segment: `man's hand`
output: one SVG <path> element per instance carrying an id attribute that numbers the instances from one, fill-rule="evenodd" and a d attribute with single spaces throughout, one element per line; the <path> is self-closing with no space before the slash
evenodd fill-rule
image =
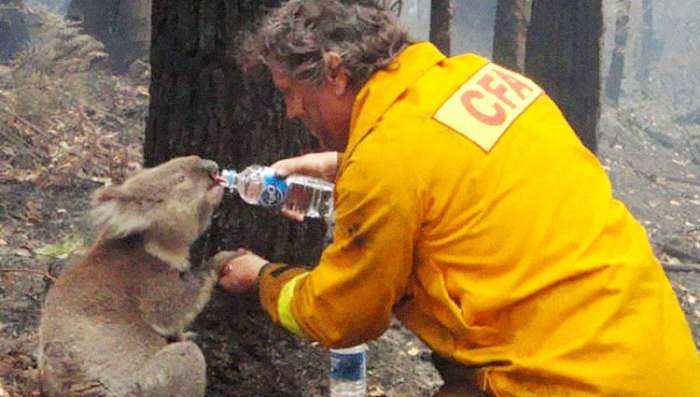
<path id="1" fill-rule="evenodd" d="M 242 293 L 252 288 L 256 283 L 261 269 L 269 261 L 245 249 L 238 249 L 240 256 L 236 257 L 223 266 L 218 281 L 218 285 L 228 292 L 233 293 Z"/>
<path id="2" fill-rule="evenodd" d="M 300 174 L 318 178 L 331 182 L 335 180 L 338 164 L 338 152 L 321 152 L 319 153 L 312 153 L 296 157 L 280 160 L 270 166 L 276 171 L 277 176 L 284 178 L 292 174 Z"/>
<path id="3" fill-rule="evenodd" d="M 338 164 L 339 152 L 321 152 L 319 153 L 312 153 L 296 157 L 280 160 L 269 166 L 274 169 L 278 177 L 284 178 L 292 174 L 299 174 L 322 179 L 332 183 L 336 175 Z M 304 216 L 285 210 L 280 212 L 287 218 L 300 222 L 304 220 Z"/>

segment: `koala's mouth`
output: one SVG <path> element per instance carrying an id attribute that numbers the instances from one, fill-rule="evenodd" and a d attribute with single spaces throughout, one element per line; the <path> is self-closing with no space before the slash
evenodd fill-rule
<path id="1" fill-rule="evenodd" d="M 208 186 L 208 190 L 214 189 L 218 186 L 222 186 L 222 179 L 220 176 L 218 171 L 214 171 L 209 174 L 210 177 L 212 181 L 210 185 Z"/>

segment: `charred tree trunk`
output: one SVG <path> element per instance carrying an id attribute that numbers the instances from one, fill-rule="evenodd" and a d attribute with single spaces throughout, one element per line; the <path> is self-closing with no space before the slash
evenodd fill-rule
<path id="1" fill-rule="evenodd" d="M 21 0 L 0 0 L 0 62 L 6 61 L 14 57 L 30 40 L 30 34 L 26 22 L 23 10 L 23 4 Z"/>
<path id="2" fill-rule="evenodd" d="M 67 19 L 80 22 L 86 33 L 94 37 L 105 45 L 105 49 L 109 54 L 115 69 L 122 71 L 126 69 L 130 63 L 137 59 L 147 56 L 150 43 L 150 34 L 151 0 L 107 0 L 103 1 L 87 0 L 71 0 L 67 13 Z"/>
<path id="3" fill-rule="evenodd" d="M 605 95 L 617 108 L 621 91 L 621 86 L 624 75 L 624 70 L 628 31 L 629 16 L 631 4 L 631 0 L 618 0 L 618 7 L 616 19 L 616 27 L 615 32 L 614 47 L 609 70 L 605 85 Z"/>
<path id="4" fill-rule="evenodd" d="M 642 16 L 643 20 L 642 24 L 641 45 L 641 52 L 639 66 L 637 73 L 637 79 L 643 83 L 648 80 L 653 59 L 654 36 L 653 19 L 653 5 L 652 0 L 642 0 Z"/>
<path id="5" fill-rule="evenodd" d="M 239 35 L 267 7 L 275 6 L 278 1 L 226 0 L 195 2 L 187 0 L 153 0 L 151 59 L 152 68 L 151 99 L 144 151 L 146 165 L 151 166 L 176 156 L 194 154 L 215 160 L 222 166 L 239 170 L 250 164 L 268 164 L 278 159 L 316 149 L 315 140 L 303 129 L 286 121 L 283 101 L 270 81 L 252 82 L 243 77 L 233 56 Z M 275 351 L 283 339 L 291 351 L 306 343 L 289 336 L 281 329 L 273 325 L 260 309 L 256 294 L 234 297 L 222 293 L 214 298 L 208 310 L 199 317 L 196 329 L 208 362 L 208 396 L 303 395 L 288 362 L 280 362 L 279 357 L 291 353 Z M 322 223 L 312 220 L 299 224 L 244 202 L 227 194 L 208 235 L 200 240 L 195 258 L 210 255 L 220 249 L 248 248 L 271 260 L 297 264 L 315 264 L 319 258 L 324 231 Z M 311 363 L 308 369 L 313 372 L 314 367 L 325 364 Z"/>
<path id="6" fill-rule="evenodd" d="M 499 64 L 512 70 L 521 72 L 523 66 L 527 31 L 526 4 L 526 0 L 499 0 L 497 5 L 492 56 L 494 62 Z"/>
<path id="7" fill-rule="evenodd" d="M 582 141 L 591 151 L 595 152 L 597 141 L 596 137 L 597 123 L 600 111 L 600 63 L 600 39 L 602 31 L 602 15 L 601 0 L 592 0 L 571 2 L 558 0 L 534 0 L 531 21 L 527 36 L 525 73 L 539 83 L 556 102 Z"/>
<path id="8" fill-rule="evenodd" d="M 119 39 L 115 44 L 115 51 L 118 55 L 125 63 L 129 63 L 137 58 L 147 56 L 150 47 L 151 23 L 151 0 L 122 0 L 119 4 L 119 8 L 118 12 L 119 18 Z"/>
<path id="9" fill-rule="evenodd" d="M 453 0 L 431 0 L 430 27 L 430 41 L 438 47 L 444 54 L 449 55 L 451 50 L 451 30 L 453 11 Z"/>

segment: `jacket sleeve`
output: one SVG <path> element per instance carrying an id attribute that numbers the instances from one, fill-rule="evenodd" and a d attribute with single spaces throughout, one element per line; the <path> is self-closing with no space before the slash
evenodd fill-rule
<path id="1" fill-rule="evenodd" d="M 357 149 L 343 169 L 336 182 L 336 223 L 333 243 L 324 250 L 319 265 L 308 273 L 292 270 L 273 278 L 274 268 L 264 270 L 260 283 L 263 304 L 274 320 L 293 332 L 302 334 L 327 346 L 336 347 L 350 346 L 380 336 L 388 327 L 392 312 L 392 306 L 405 294 L 414 259 L 414 244 L 418 234 L 419 220 L 417 177 L 406 164 L 397 163 L 380 148 L 370 151 Z M 292 318 L 286 323 L 281 320 L 285 316 Z"/>
<path id="2" fill-rule="evenodd" d="M 286 299 L 283 292 L 287 294 L 293 292 L 293 288 L 298 279 L 308 274 L 307 270 L 301 267 L 295 267 L 280 263 L 269 263 L 261 270 L 259 295 L 261 304 L 271 318 L 274 323 L 282 325 L 295 334 L 302 335 L 301 331 L 293 318 L 288 318 L 291 314 L 289 311 L 289 302 L 282 302 L 283 304 L 279 306 L 281 296 Z"/>

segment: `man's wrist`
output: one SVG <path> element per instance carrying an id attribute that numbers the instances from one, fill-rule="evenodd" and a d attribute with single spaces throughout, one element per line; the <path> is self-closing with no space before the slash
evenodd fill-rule
<path id="1" fill-rule="evenodd" d="M 336 152 L 336 169 L 341 163 L 343 158 L 344 152 Z"/>
<path id="2" fill-rule="evenodd" d="M 258 289 L 260 284 L 261 279 L 266 269 L 270 267 L 273 263 L 269 261 L 266 261 L 260 268 L 257 274 L 256 281 L 254 285 L 255 288 Z"/>

